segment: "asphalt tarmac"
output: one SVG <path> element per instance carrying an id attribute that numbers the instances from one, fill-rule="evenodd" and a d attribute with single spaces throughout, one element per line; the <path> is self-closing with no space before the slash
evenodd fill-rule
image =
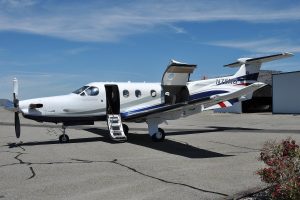
<path id="1" fill-rule="evenodd" d="M 17 140 L 14 135 L 13 113 L 0 109 L 0 200 L 15 199 L 41 199 L 45 200 L 60 199 L 115 199 L 162 199 L 166 200 L 187 199 L 231 199 L 241 197 L 245 194 L 264 187 L 255 171 L 264 165 L 257 160 L 262 145 L 265 141 L 275 139 L 280 140 L 291 137 L 300 143 L 300 116 L 286 115 L 273 115 L 269 113 L 257 114 L 226 114 L 207 112 L 174 121 L 162 125 L 167 134 L 165 142 L 153 143 L 148 136 L 146 124 L 128 124 L 130 128 L 129 140 L 125 143 L 118 143 L 110 141 L 104 122 L 98 122 L 93 126 L 70 127 L 67 132 L 70 138 L 70 144 L 59 144 L 58 137 L 61 133 L 59 125 L 40 123 L 21 118 L 22 129 L 21 138 Z"/>

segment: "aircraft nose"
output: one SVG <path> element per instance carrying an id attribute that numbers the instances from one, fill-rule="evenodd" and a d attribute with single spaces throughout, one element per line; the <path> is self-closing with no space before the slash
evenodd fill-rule
<path id="1" fill-rule="evenodd" d="M 19 109 L 20 109 L 22 113 L 27 114 L 28 114 L 29 104 L 28 102 L 24 101 L 20 101 L 19 104 Z"/>

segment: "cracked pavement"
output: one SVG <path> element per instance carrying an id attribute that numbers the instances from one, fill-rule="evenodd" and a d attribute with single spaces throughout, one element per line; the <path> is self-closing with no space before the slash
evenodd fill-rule
<path id="1" fill-rule="evenodd" d="M 174 121 L 170 121 L 168 125 L 162 125 L 168 134 L 164 143 L 152 143 L 147 134 L 145 124 L 129 124 L 130 132 L 129 141 L 125 143 L 115 143 L 110 141 L 105 130 L 105 123 L 97 122 L 95 126 L 87 127 L 73 127 L 66 130 L 71 140 L 69 144 L 61 144 L 56 140 L 61 133 L 58 125 L 37 123 L 21 118 L 22 132 L 19 140 L 14 137 L 14 128 L 12 124 L 13 114 L 0 109 L 0 199 L 147 199 L 230 199 L 238 197 L 255 188 L 260 188 L 264 187 L 254 172 L 263 165 L 257 161 L 259 150 L 264 141 L 271 139 L 282 139 L 290 136 L 300 142 L 300 116 L 273 116 L 269 114 L 252 114 L 240 115 L 205 113 Z"/>

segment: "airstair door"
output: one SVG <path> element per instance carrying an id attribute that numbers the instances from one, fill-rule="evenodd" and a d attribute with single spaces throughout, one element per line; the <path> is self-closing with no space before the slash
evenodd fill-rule
<path id="1" fill-rule="evenodd" d="M 113 140 L 118 141 L 125 141 L 127 138 L 123 130 L 122 122 L 120 114 L 120 99 L 119 90 L 117 85 L 105 85 L 106 93 L 106 104 L 107 120 L 107 124 L 109 131 L 110 136 Z"/>
<path id="2" fill-rule="evenodd" d="M 117 85 L 105 85 L 106 93 L 106 110 L 107 114 L 120 114 L 120 99 L 119 90 Z"/>
<path id="3" fill-rule="evenodd" d="M 187 86 L 187 82 L 189 81 L 190 75 L 194 70 L 197 66 L 193 64 L 190 64 L 182 63 L 172 60 L 171 61 L 163 75 L 161 84 L 164 92 L 165 102 L 167 104 L 174 104 L 178 103 L 187 102 L 189 99 L 189 92 Z"/>

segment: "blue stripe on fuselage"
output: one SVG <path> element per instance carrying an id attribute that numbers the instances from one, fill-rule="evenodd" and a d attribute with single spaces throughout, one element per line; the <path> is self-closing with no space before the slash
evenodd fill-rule
<path id="1" fill-rule="evenodd" d="M 254 74 L 249 74 L 235 78 L 239 81 L 247 81 L 252 80 L 253 81 L 257 81 L 259 74 L 260 73 L 252 73 Z"/>
<path id="2" fill-rule="evenodd" d="M 200 93 L 194 94 L 190 96 L 190 100 L 194 100 L 203 98 L 212 96 L 213 95 L 221 94 L 226 93 L 229 91 L 221 90 L 215 90 L 213 91 L 209 91 Z"/>

